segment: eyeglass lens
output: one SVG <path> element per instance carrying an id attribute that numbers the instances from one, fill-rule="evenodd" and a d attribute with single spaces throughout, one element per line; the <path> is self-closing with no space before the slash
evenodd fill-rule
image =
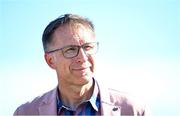
<path id="1" fill-rule="evenodd" d="M 62 49 L 62 54 L 63 52 L 64 57 L 68 58 L 72 58 L 77 56 L 79 53 L 80 48 L 83 48 L 83 50 L 87 56 L 88 55 L 95 54 L 97 50 L 98 44 L 99 43 L 94 43 L 96 42 L 92 43 L 88 43 L 81 45 L 83 46 L 78 46 L 74 45 L 68 46 Z"/>

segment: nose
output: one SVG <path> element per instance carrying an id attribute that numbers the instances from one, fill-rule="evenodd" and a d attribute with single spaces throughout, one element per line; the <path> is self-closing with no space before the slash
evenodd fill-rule
<path id="1" fill-rule="evenodd" d="M 87 60 L 88 58 L 88 57 L 82 48 L 80 48 L 79 51 L 79 53 L 77 57 L 78 61 L 79 62 L 83 62 Z"/>

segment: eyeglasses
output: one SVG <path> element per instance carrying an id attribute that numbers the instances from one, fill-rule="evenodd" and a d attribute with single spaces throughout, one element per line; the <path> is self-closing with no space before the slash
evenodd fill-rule
<path id="1" fill-rule="evenodd" d="M 51 53 L 57 51 L 59 51 L 60 50 L 65 58 L 73 58 L 77 56 L 79 53 L 81 47 L 87 56 L 91 55 L 96 54 L 96 53 L 98 50 L 99 42 L 89 42 L 91 43 L 86 43 L 80 46 L 76 45 L 69 45 L 62 48 L 57 49 L 50 51 L 45 52 L 47 53 Z"/>

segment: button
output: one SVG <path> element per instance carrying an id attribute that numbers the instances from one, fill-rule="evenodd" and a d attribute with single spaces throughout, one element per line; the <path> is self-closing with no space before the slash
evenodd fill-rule
<path id="1" fill-rule="evenodd" d="M 118 110 L 118 107 L 115 107 L 111 110 L 116 111 Z"/>

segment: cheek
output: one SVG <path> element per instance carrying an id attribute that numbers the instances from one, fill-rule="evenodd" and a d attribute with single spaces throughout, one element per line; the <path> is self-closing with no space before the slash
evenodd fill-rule
<path id="1" fill-rule="evenodd" d="M 64 60 L 63 62 L 63 60 L 59 62 L 57 68 L 58 66 L 58 73 L 59 71 L 60 75 L 63 75 L 69 73 L 70 71 L 69 66 L 70 68 L 70 62 Z"/>
<path id="2" fill-rule="evenodd" d="M 95 68 L 95 59 L 92 55 L 90 58 L 89 56 L 89 62 L 90 62 L 92 66 L 91 67 L 91 71 L 94 72 Z"/>

